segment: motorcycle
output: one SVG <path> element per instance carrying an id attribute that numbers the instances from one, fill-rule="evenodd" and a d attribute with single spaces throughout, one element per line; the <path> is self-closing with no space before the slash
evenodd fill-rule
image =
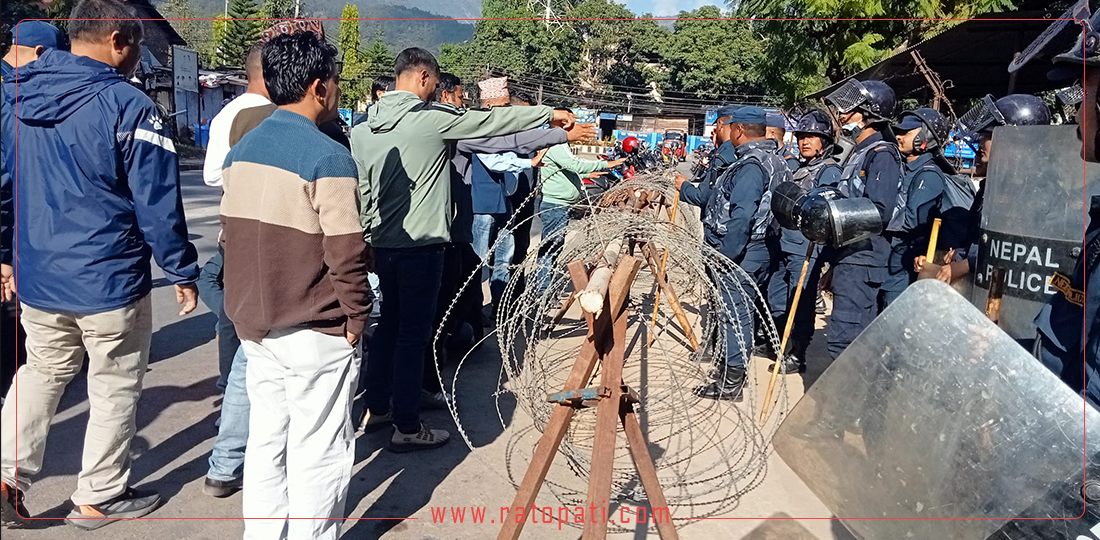
<path id="1" fill-rule="evenodd" d="M 620 182 L 628 181 L 642 171 L 668 167 L 670 163 L 664 163 L 660 154 L 650 149 L 645 142 L 634 137 L 629 137 L 618 142 L 606 153 L 599 156 L 600 159 L 611 161 L 626 158 L 623 163 L 609 170 L 602 176 L 582 178 L 582 182 L 586 196 L 593 205 L 609 189 Z"/>

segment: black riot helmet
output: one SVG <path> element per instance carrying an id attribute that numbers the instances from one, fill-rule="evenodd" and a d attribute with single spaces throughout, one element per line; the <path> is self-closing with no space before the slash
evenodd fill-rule
<path id="1" fill-rule="evenodd" d="M 849 79 L 824 98 L 825 102 L 836 108 L 839 113 L 848 113 L 856 109 L 867 117 L 867 123 L 888 121 L 893 115 L 896 107 L 896 95 L 892 88 L 881 81 L 876 80 L 858 81 L 854 79 Z"/>
<path id="2" fill-rule="evenodd" d="M 945 117 L 937 110 L 930 108 L 919 108 L 901 114 L 899 123 L 895 125 L 896 131 L 907 133 L 915 129 L 920 129 L 913 141 L 914 150 L 919 153 L 923 153 L 941 149 L 946 145 L 949 135 L 949 126 Z"/>
<path id="3" fill-rule="evenodd" d="M 997 126 L 1008 125 L 1016 126 L 1021 125 L 1049 125 L 1051 117 L 1050 113 L 1043 100 L 1035 96 L 1027 94 L 1012 94 L 994 101 L 990 95 L 985 96 L 982 100 L 959 119 L 956 125 L 957 136 L 963 140 L 975 141 L 980 133 L 984 131 L 990 131 Z"/>
<path id="4" fill-rule="evenodd" d="M 816 108 L 801 116 L 797 122 L 793 131 L 796 138 L 808 135 L 821 137 L 828 144 L 832 144 L 836 137 L 832 122 L 827 113 Z"/>

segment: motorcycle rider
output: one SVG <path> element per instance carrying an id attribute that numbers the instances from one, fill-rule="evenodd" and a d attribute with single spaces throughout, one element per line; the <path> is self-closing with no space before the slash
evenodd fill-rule
<path id="1" fill-rule="evenodd" d="M 832 122 L 827 113 L 821 110 L 812 110 L 801 117 L 795 126 L 794 135 L 797 142 L 799 167 L 793 173 L 793 179 L 805 190 L 826 186 L 835 186 L 840 179 L 841 169 L 834 157 L 837 150 L 834 142 L 836 137 Z M 800 231 L 782 228 L 780 239 L 780 251 L 775 270 L 768 281 L 768 302 L 777 328 L 784 328 L 810 242 Z M 815 305 L 821 269 L 816 252 L 811 256 L 810 267 L 796 313 L 789 341 L 791 350 L 782 359 L 782 368 L 785 373 L 800 373 L 805 371 L 806 353 L 813 336 L 816 311 Z"/>
<path id="2" fill-rule="evenodd" d="M 887 230 L 898 203 L 902 169 L 901 157 L 889 123 L 896 104 L 895 92 L 888 85 L 878 80 L 857 81 L 851 78 L 824 99 L 835 111 L 845 136 L 854 138 L 855 146 L 844 162 L 838 188 L 845 197 L 866 197 L 875 203 L 883 222 L 883 229 Z M 834 361 L 878 313 L 880 289 L 885 277 L 890 244 L 885 236 L 880 235 L 837 249 L 824 250 L 822 256 L 832 264 L 831 276 L 825 280 L 833 292 L 833 307 L 829 322 L 828 353 Z"/>

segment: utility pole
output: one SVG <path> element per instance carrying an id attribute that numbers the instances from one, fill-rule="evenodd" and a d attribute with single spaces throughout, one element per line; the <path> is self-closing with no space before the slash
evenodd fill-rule
<path id="1" fill-rule="evenodd" d="M 295 0 L 295 6 L 294 15 L 295 19 L 301 18 L 300 17 L 301 0 Z"/>

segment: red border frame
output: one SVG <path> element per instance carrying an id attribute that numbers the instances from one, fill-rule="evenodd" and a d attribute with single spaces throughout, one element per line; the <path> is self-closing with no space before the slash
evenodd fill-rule
<path id="1" fill-rule="evenodd" d="M 1083 513 L 1075 518 L 1020 517 L 894 518 L 885 517 L 847 518 L 837 516 L 825 517 L 726 517 L 672 518 L 685 521 L 702 520 L 842 520 L 846 521 L 867 520 L 1068 520 L 1082 519 L 1087 512 L 1087 503 L 1082 492 Z M 730 18 L 726 19 L 653 17 L 653 21 L 741 21 L 752 22 L 819 21 L 834 22 L 838 21 L 895 22 L 913 21 L 938 22 L 954 21 L 963 22 L 975 19 L 955 18 L 885 18 L 881 19 L 861 18 Z M 497 18 L 490 19 L 478 18 L 396 18 L 392 19 L 360 18 L 354 20 L 361 21 L 532 21 L 542 22 L 541 18 L 519 18 L 515 19 Z M 219 517 L 142 517 L 125 519 L 152 520 L 238 520 L 271 518 Z M 1016 22 L 1021 21 L 1075 21 L 1082 26 L 1082 32 L 1087 30 L 1086 21 L 1077 19 L 995 18 L 983 18 L 982 21 Z M 291 518 L 284 519 L 339 519 L 343 521 L 378 520 L 402 521 L 420 519 L 416 517 L 392 518 Z M 1082 434 L 1085 451 L 1082 457 L 1083 481 L 1087 481 L 1087 424 Z M 13 174 L 13 211 L 17 223 L 18 217 L 18 205 L 17 174 Z M 558 18 L 557 21 L 605 21 L 618 22 L 635 21 L 640 19 L 594 19 Z M 131 19 L 141 21 L 181 21 L 214 21 L 219 19 L 213 18 L 165 19 Z M 17 277 L 16 264 L 18 236 L 13 233 L 12 259 L 13 275 Z M 1082 179 L 1082 200 L 1088 196 L 1086 187 L 1088 162 L 1082 158 L 1084 172 Z M 1086 203 L 1082 212 L 1083 222 L 1083 235 L 1088 225 L 1088 207 Z M 1082 413 L 1083 425 L 1087 422 L 1087 402 L 1082 395 L 1083 408 Z M 1085 105 L 1082 120 L 1086 123 L 1093 110 Z M 59 518 L 26 517 L 27 521 L 67 519 Z M 309 18 L 309 20 L 330 21 L 343 21 L 343 18 Z M 15 82 L 15 110 L 18 110 L 18 81 Z M 16 401 L 18 397 L 17 381 L 13 380 L 12 387 Z M 1087 338 L 1087 327 L 1082 316 L 1082 335 Z M 1082 84 L 1086 75 L 1086 65 L 1082 59 Z M 16 124 L 15 148 L 18 149 L 18 124 Z M 24 19 L 51 23 L 53 19 Z M 1082 354 L 1082 369 L 1086 369 L 1084 353 Z M 235 19 L 228 18 L 219 20 L 264 20 L 260 19 Z M 16 150 L 16 173 L 18 170 L 18 151 Z M 1082 257 L 1087 246 L 1082 243 Z M 111 19 L 77 19 L 82 20 L 115 20 Z M 1084 142 L 1082 141 L 1082 157 L 1084 152 Z M 1097 100 L 1099 96 L 1092 96 L 1093 100 Z M 1096 151 L 1100 155 L 1100 147 Z M 1086 102 L 1089 97 L 1086 93 Z"/>

